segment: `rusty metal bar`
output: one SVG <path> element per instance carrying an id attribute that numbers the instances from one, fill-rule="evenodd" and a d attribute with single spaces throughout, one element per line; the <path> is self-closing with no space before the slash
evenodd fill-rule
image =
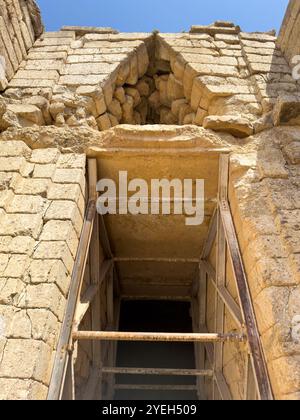
<path id="1" fill-rule="evenodd" d="M 215 241 L 217 234 L 217 208 L 215 208 L 211 219 L 207 237 L 204 245 L 201 257 L 201 260 L 205 260 L 209 255 L 212 249 L 214 241 Z"/>
<path id="2" fill-rule="evenodd" d="M 80 300 L 77 305 L 77 306 L 74 318 L 74 329 L 78 329 L 78 325 L 79 326 L 90 307 L 90 306 L 98 292 L 107 274 L 113 263 L 112 260 L 105 260 L 100 268 L 99 284 L 89 286 L 89 287 Z"/>
<path id="3" fill-rule="evenodd" d="M 59 400 L 62 396 L 67 361 L 67 351 L 70 342 L 72 327 L 74 317 L 78 298 L 80 292 L 85 270 L 90 244 L 96 212 L 96 204 L 95 200 L 89 200 L 86 212 L 83 226 L 78 249 L 73 269 L 69 294 L 66 310 L 60 337 L 57 348 L 55 361 L 49 388 L 47 399 L 50 400 Z"/>
<path id="4" fill-rule="evenodd" d="M 226 240 L 219 209 L 218 208 L 216 217 L 217 229 L 217 233 L 216 242 L 217 246 L 216 251 L 216 273 L 215 282 L 216 286 L 215 299 L 215 326 L 214 330 L 219 333 L 224 333 L 225 327 L 225 305 L 223 300 L 218 292 L 218 289 L 225 288 L 226 284 L 226 273 L 227 251 Z M 222 199 L 227 199 L 228 195 L 229 163 L 229 155 L 220 155 L 219 163 L 218 204 Z M 214 368 L 215 372 L 222 372 L 224 359 L 223 355 L 224 351 L 224 347 L 223 343 L 215 343 L 214 348 Z M 218 386 L 219 382 L 216 382 L 217 388 L 213 385 L 213 399 L 215 399 L 219 392 L 222 400 L 226 400 L 229 396 L 223 394 L 223 388 Z"/>
<path id="5" fill-rule="evenodd" d="M 144 384 L 116 384 L 114 388 L 116 389 L 114 390 L 137 390 L 158 391 L 196 391 L 198 388 L 194 385 L 154 385 L 148 384 L 150 385 Z"/>
<path id="6" fill-rule="evenodd" d="M 173 264 L 180 263 L 199 264 L 199 259 L 195 258 L 163 258 L 159 257 L 155 258 L 145 258 L 125 257 L 114 257 L 114 262 L 120 263 L 125 262 L 133 262 L 140 263 L 138 262 L 147 263 L 157 263 L 155 262 L 162 263 L 169 263 Z"/>
<path id="7" fill-rule="evenodd" d="M 202 376 L 213 377 L 213 371 L 211 370 L 183 369 L 175 369 L 153 368 L 138 368 L 116 367 L 103 367 L 101 372 L 108 374 L 140 375 L 163 376 Z"/>
<path id="8" fill-rule="evenodd" d="M 146 333 L 124 332 L 112 332 L 102 331 L 98 332 L 88 331 L 75 331 L 73 334 L 73 340 L 89 340 L 112 341 L 127 341 L 168 342 L 200 342 L 204 343 L 215 342 L 226 342 L 230 341 L 235 342 L 244 342 L 246 337 L 242 334 L 232 333 L 224 334 L 202 333 L 193 334 L 165 333 Z"/>
<path id="9" fill-rule="evenodd" d="M 236 282 L 243 315 L 245 322 L 250 350 L 259 394 L 261 400 L 272 400 L 274 399 L 265 359 L 260 339 L 255 315 L 245 271 L 240 251 L 237 237 L 229 205 L 228 200 L 222 200 L 220 203 L 220 213 L 223 224 L 231 262 Z"/>
<path id="10" fill-rule="evenodd" d="M 206 270 L 208 274 L 208 277 L 226 306 L 226 307 L 239 327 L 239 328 L 243 328 L 244 326 L 244 322 L 240 307 L 239 306 L 235 301 L 225 286 L 220 286 L 218 287 L 215 281 L 215 271 L 214 269 L 208 261 L 203 261 L 202 263 Z"/>

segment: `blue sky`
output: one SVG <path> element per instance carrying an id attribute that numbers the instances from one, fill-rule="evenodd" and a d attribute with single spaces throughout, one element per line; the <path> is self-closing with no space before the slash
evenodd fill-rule
<path id="1" fill-rule="evenodd" d="M 130 32 L 150 32 L 155 29 L 165 32 L 178 32 L 189 29 L 192 24 L 209 24 L 216 20 L 230 20 L 238 24 L 246 31 L 264 31 L 272 29 L 279 29 L 289 0 L 157 0 L 48 0 L 37 0 L 42 12 L 47 31 L 57 30 L 64 25 L 97 26 L 110 26 L 121 31 Z"/>

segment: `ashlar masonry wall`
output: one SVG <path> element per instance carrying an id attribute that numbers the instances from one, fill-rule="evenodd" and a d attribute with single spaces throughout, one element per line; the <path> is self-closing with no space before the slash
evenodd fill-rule
<path id="1" fill-rule="evenodd" d="M 21 141 L 2 141 L 0 151 L 0 356 L 0 399 L 45 399 L 52 370 L 55 351 L 64 314 L 66 299 L 82 226 L 85 203 L 85 163 L 86 159 L 84 154 L 61 154 L 57 148 L 32 150 Z"/>
<path id="2" fill-rule="evenodd" d="M 300 338 L 299 334 L 300 316 L 300 231 L 299 227 L 300 213 L 300 156 L 299 127 L 281 128 L 261 134 L 257 151 L 253 153 L 232 155 L 231 160 L 230 188 L 229 193 L 231 207 L 242 253 L 260 333 L 274 394 L 276 399 L 300 400 Z"/>
<path id="3" fill-rule="evenodd" d="M 33 45 L 35 41 L 43 32 L 43 28 L 39 8 L 34 0 L 1 0 L 0 3 L 0 92 L 4 90 L 18 69 L 23 60 L 27 59 L 27 52 Z"/>
<path id="4" fill-rule="evenodd" d="M 294 56 L 300 54 L 300 4 L 298 0 L 290 0 L 288 8 L 278 37 L 277 44 L 282 51 L 290 64 Z"/>

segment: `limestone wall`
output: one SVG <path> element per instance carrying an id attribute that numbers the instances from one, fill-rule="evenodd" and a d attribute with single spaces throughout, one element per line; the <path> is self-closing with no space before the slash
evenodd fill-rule
<path id="1" fill-rule="evenodd" d="M 257 152 L 232 156 L 231 163 L 230 200 L 247 275 L 271 380 L 276 399 L 300 399 L 300 338 L 299 334 L 300 312 L 300 247 L 299 223 L 300 217 L 300 166 L 299 129 L 295 127 L 288 129 L 280 128 L 275 131 L 265 132 L 260 137 Z"/>
<path id="2" fill-rule="evenodd" d="M 64 314 L 69 285 L 83 220 L 85 189 L 85 155 L 71 154 L 61 154 L 56 148 L 32 150 L 21 141 L 2 141 L 0 149 L 0 355 L 0 399 L 46 399 L 52 368 L 54 355 Z"/>
<path id="3" fill-rule="evenodd" d="M 298 0 L 290 0 L 282 26 L 280 32 L 277 42 L 277 44 L 281 49 L 287 59 L 290 63 L 294 56 L 300 54 L 300 4 Z"/>
<path id="4" fill-rule="evenodd" d="M 0 92 L 4 90 L 18 69 L 22 61 L 26 59 L 28 50 L 31 48 L 35 41 L 41 34 L 43 30 L 39 8 L 34 0 L 1 0 L 0 3 L 0 86 Z"/>
<path id="5" fill-rule="evenodd" d="M 282 53 L 276 46 L 274 33 L 246 33 L 232 23 L 216 22 L 208 27 L 195 27 L 188 33 L 177 34 L 103 33 L 95 27 L 92 34 L 88 29 L 65 28 L 61 31 L 44 33 L 33 45 L 28 56 L 4 92 L 0 114 L 0 130 L 13 126 L 54 125 L 61 127 L 88 126 L 96 130 L 103 131 L 121 123 L 132 124 L 160 123 L 169 124 L 192 124 L 215 130 L 228 132 L 239 137 L 245 137 L 299 117 L 299 111 L 292 114 L 280 111 L 287 104 L 295 104 L 298 111 L 300 98 L 299 86 L 292 76 L 292 71 Z"/>

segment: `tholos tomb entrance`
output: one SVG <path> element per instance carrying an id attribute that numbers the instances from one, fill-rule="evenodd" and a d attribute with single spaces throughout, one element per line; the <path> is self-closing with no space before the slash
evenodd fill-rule
<path id="1" fill-rule="evenodd" d="M 228 201 L 229 149 L 222 147 L 201 147 L 187 139 L 178 141 L 176 152 L 165 147 L 168 143 L 148 134 L 148 138 L 137 149 L 134 138 L 116 149 L 105 150 L 93 146 L 89 152 L 88 167 L 89 201 L 72 279 L 70 294 L 49 392 L 50 398 L 77 399 L 192 399 L 232 399 L 229 382 L 241 388 L 245 399 L 271 399 L 272 395 L 236 234 Z M 96 184 L 98 179 L 113 179 L 118 187 L 120 171 L 126 172 L 129 181 L 139 178 L 141 173 L 150 186 L 153 178 L 173 180 L 204 179 L 204 194 L 202 198 L 204 210 L 203 222 L 195 226 L 186 225 L 187 214 L 174 214 L 176 196 L 170 194 L 171 214 L 115 214 L 99 215 L 96 210 L 97 198 Z M 160 203 L 162 210 L 164 201 L 161 196 Z"/>

